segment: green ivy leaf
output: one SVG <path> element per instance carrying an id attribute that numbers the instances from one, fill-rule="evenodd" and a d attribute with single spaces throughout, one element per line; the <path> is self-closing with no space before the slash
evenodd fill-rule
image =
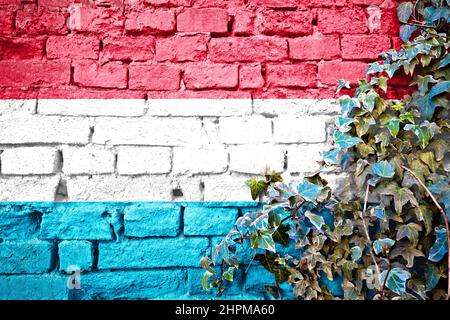
<path id="1" fill-rule="evenodd" d="M 373 174 L 379 177 L 386 178 L 391 178 L 394 176 L 395 172 L 395 166 L 390 163 L 384 160 L 380 162 L 371 164 L 370 168 Z"/>
<path id="2" fill-rule="evenodd" d="M 309 220 L 314 227 L 318 230 L 321 231 L 321 229 L 325 224 L 324 218 L 321 216 L 314 214 L 309 211 L 307 211 L 306 210 L 305 215 Z"/>
<path id="3" fill-rule="evenodd" d="M 350 249 L 351 255 L 352 260 L 356 262 L 357 261 L 362 257 L 362 250 L 359 246 L 355 246 Z"/>
<path id="4" fill-rule="evenodd" d="M 341 150 L 345 150 L 354 146 L 363 141 L 362 140 L 362 139 L 348 135 L 348 134 L 336 130 L 334 133 L 334 140 L 336 144 Z"/>
<path id="5" fill-rule="evenodd" d="M 426 121 L 420 125 L 415 125 L 409 124 L 405 125 L 405 130 L 414 132 L 414 134 L 418 137 L 420 144 L 421 148 L 424 149 L 428 146 L 429 143 L 431 138 L 433 138 L 438 128 L 436 124 Z"/>
<path id="6" fill-rule="evenodd" d="M 402 295 L 406 293 L 406 285 L 407 281 L 411 278 L 411 274 L 407 271 L 397 267 L 392 269 L 391 269 L 387 278 L 386 283 L 386 287 L 393 291 L 393 292 L 397 294 Z M 380 279 L 380 283 L 384 283 L 387 274 L 387 270 L 386 270 L 381 273 Z"/>
<path id="7" fill-rule="evenodd" d="M 235 267 L 229 267 L 223 274 L 222 278 L 228 281 L 233 282 L 234 278 L 234 273 Z"/>
<path id="8" fill-rule="evenodd" d="M 380 184 L 374 191 L 382 195 L 389 195 L 393 196 L 394 200 L 394 206 L 397 213 L 401 213 L 404 205 L 409 202 L 418 208 L 419 204 L 413 193 L 410 189 L 406 188 L 402 188 L 398 187 L 394 182 L 389 184 Z"/>
<path id="9" fill-rule="evenodd" d="M 397 15 L 400 22 L 407 22 L 411 16 L 413 12 L 414 8 L 414 4 L 411 2 L 403 2 L 399 4 L 397 8 Z"/>
<path id="10" fill-rule="evenodd" d="M 323 187 L 312 183 L 306 180 L 305 180 L 298 184 L 297 189 L 297 190 L 302 197 L 306 200 L 312 202 L 316 202 L 317 198 L 321 193 L 323 191 Z"/>
<path id="11" fill-rule="evenodd" d="M 210 271 L 205 271 L 205 272 L 202 277 L 201 284 L 202 282 L 202 287 L 205 291 L 209 291 L 208 280 L 212 275 L 213 277 L 213 273 L 209 272 Z"/>
<path id="12" fill-rule="evenodd" d="M 419 237 L 419 231 L 422 231 L 422 227 L 419 225 L 415 223 L 409 223 L 407 224 L 398 226 L 397 231 L 396 240 L 400 240 L 406 237 L 411 241 L 414 245 L 417 244 Z"/>
<path id="13" fill-rule="evenodd" d="M 411 36 L 417 29 L 417 27 L 416 26 L 406 25 L 401 25 L 400 28 L 400 37 L 403 42 L 408 42 L 411 37 Z"/>
<path id="14" fill-rule="evenodd" d="M 322 156 L 324 161 L 327 165 L 334 165 L 338 163 L 338 157 L 340 150 L 341 149 L 335 148 L 325 152 L 322 152 Z"/>
<path id="15" fill-rule="evenodd" d="M 389 238 L 382 238 L 384 239 L 379 239 L 375 241 L 374 241 L 373 245 L 374 251 L 376 254 L 385 253 L 395 244 L 395 240 L 393 240 Z"/>
<path id="16" fill-rule="evenodd" d="M 435 242 L 430 249 L 428 258 L 429 260 L 434 262 L 438 262 L 445 256 L 448 251 L 448 248 L 447 233 L 445 228 L 436 228 L 436 240 Z"/>
<path id="17" fill-rule="evenodd" d="M 443 68 L 450 64 L 450 53 L 448 54 L 439 62 L 437 67 L 439 68 Z"/>
<path id="18" fill-rule="evenodd" d="M 216 272 L 211 268 L 212 260 L 208 257 L 202 257 L 201 261 L 200 262 L 201 267 L 205 269 L 211 273 L 211 274 L 215 274 Z"/>
<path id="19" fill-rule="evenodd" d="M 359 101 L 355 98 L 351 98 L 350 96 L 346 95 L 343 96 L 339 98 L 339 102 L 341 107 L 341 112 L 342 112 L 344 116 L 348 116 L 352 111 L 353 109 L 361 107 L 360 106 Z"/>
<path id="20" fill-rule="evenodd" d="M 251 179 L 246 182 L 246 183 L 249 188 L 250 188 L 251 194 L 253 200 L 256 200 L 261 192 L 266 190 L 267 186 L 264 180 L 260 180 L 258 181 L 255 179 Z"/>
<path id="21" fill-rule="evenodd" d="M 398 246 L 391 251 L 390 258 L 393 259 L 402 256 L 407 262 L 407 263 L 406 267 L 411 268 L 414 266 L 414 261 L 415 257 L 423 257 L 425 256 L 423 252 L 410 245 L 406 246 L 404 245 L 400 245 L 402 246 Z"/>
<path id="22" fill-rule="evenodd" d="M 390 133 L 394 138 L 398 136 L 400 125 L 400 119 L 392 118 L 394 119 L 390 119 L 386 124 L 386 128 L 387 127 Z"/>
<path id="23" fill-rule="evenodd" d="M 269 230 L 257 230 L 253 236 L 252 235 L 251 242 L 252 248 L 257 249 L 263 249 L 268 250 L 274 252 L 276 252 L 275 245 L 275 243 L 272 237 L 273 233 L 273 231 Z"/>
<path id="24" fill-rule="evenodd" d="M 432 264 L 428 264 L 427 267 L 425 275 L 425 279 L 426 291 L 430 291 L 434 289 L 438 283 L 441 276 L 438 268 Z"/>
<path id="25" fill-rule="evenodd" d="M 336 117 L 335 124 L 339 131 L 344 132 L 344 133 L 350 131 L 352 128 L 349 126 L 357 120 L 350 118 Z"/>

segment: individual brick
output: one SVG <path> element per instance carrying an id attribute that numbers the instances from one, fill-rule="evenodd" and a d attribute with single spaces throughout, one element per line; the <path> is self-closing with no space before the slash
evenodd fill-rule
<path id="1" fill-rule="evenodd" d="M 93 143 L 103 144 L 107 143 L 115 145 L 146 145 L 175 146 L 189 144 L 200 140 L 201 134 L 201 123 L 199 119 L 191 118 L 167 118 L 163 119 L 158 119 L 102 119 L 97 122 L 93 138 Z"/>
<path id="2" fill-rule="evenodd" d="M 62 271 L 71 272 L 76 268 L 81 271 L 86 271 L 91 270 L 94 262 L 93 247 L 92 243 L 84 240 L 78 241 L 63 241 L 58 244 L 59 264 L 59 269 Z"/>
<path id="3" fill-rule="evenodd" d="M 320 163 L 319 163 L 322 159 L 321 152 L 326 150 L 324 144 L 310 144 L 308 145 L 298 145 L 287 148 L 287 170 L 291 173 L 311 173 L 315 172 L 320 169 Z"/>
<path id="4" fill-rule="evenodd" d="M 141 238 L 160 236 L 165 237 L 175 237 L 180 233 L 181 213 L 181 209 L 179 205 L 171 203 L 163 203 L 157 202 L 155 203 L 144 203 L 134 204 L 127 206 L 124 212 L 124 233 L 126 237 Z"/>
<path id="5" fill-rule="evenodd" d="M 176 299 L 184 289 L 185 275 L 184 270 L 178 269 L 161 269 L 159 270 L 119 271 L 108 271 L 109 276 L 105 277 L 105 273 L 99 272 L 88 273 L 82 276 L 82 287 L 85 299 L 103 299 L 107 300 L 122 299 Z"/>
<path id="6" fill-rule="evenodd" d="M 0 275 L 0 299 L 5 300 L 62 300 L 67 299 L 68 293 L 67 284 L 67 277 L 53 274 L 47 274 L 43 275 Z"/>
<path id="7" fill-rule="evenodd" d="M 313 14 L 309 11 L 287 11 L 269 10 L 261 12 L 257 19 L 257 27 L 261 33 L 268 35 L 287 36 L 311 35 L 313 31 Z"/>
<path id="8" fill-rule="evenodd" d="M 215 38 L 210 40 L 209 48 L 210 60 L 217 62 L 236 62 L 234 61 L 251 62 L 282 61 L 288 57 L 288 50 L 287 41 L 283 39 L 264 36 L 256 36 L 247 38 L 240 37 L 232 38 Z"/>
<path id="9" fill-rule="evenodd" d="M 36 210 L 34 206 L 18 206 L 8 203 L 0 204 L 0 216 L 2 217 L 0 220 L 0 238 L 8 240 L 26 240 L 35 238 L 39 230 L 41 217 L 41 213 Z"/>
<path id="10" fill-rule="evenodd" d="M 104 175 L 106 176 L 96 176 L 90 177 L 86 176 L 69 178 L 66 180 L 68 193 L 68 198 L 72 201 L 163 201 L 172 201 L 172 182 L 166 177 L 157 176 L 129 177 Z"/>
<path id="11" fill-rule="evenodd" d="M 153 64 L 149 65 L 145 64 L 135 64 L 129 66 L 129 87 L 132 89 L 151 90 L 160 91 L 172 91 L 180 89 L 181 72 L 178 66 Z"/>
<path id="12" fill-rule="evenodd" d="M 218 173 L 222 173 L 226 171 L 228 164 L 228 153 L 223 147 L 207 148 L 195 148 L 183 147 L 181 148 L 174 148 L 173 173 L 178 174 L 195 174 Z"/>
<path id="13" fill-rule="evenodd" d="M 108 37 L 102 40 L 103 44 L 102 59 L 107 61 L 112 60 L 143 61 L 152 60 L 155 55 L 155 40 L 153 37 L 145 36 L 138 36 L 134 37 L 128 36 L 111 36 L 113 37 Z"/>
<path id="14" fill-rule="evenodd" d="M 219 8 L 207 8 L 203 9 L 191 8 L 187 8 L 180 12 L 177 16 L 177 31 L 182 32 L 200 32 L 223 33 L 228 33 L 228 15 L 227 11 Z"/>
<path id="15" fill-rule="evenodd" d="M 245 144 L 269 142 L 272 137 L 272 124 L 271 119 L 258 116 L 254 116 L 250 117 L 238 117 L 219 118 L 220 141 L 225 143 L 232 144 Z"/>
<path id="16" fill-rule="evenodd" d="M 297 8 L 298 5 L 296 0 L 250 0 L 251 5 L 252 4 L 264 6 L 269 8 L 278 9 L 293 9 Z"/>
<path id="17" fill-rule="evenodd" d="M 32 5 L 28 5 L 17 12 L 15 21 L 16 31 L 20 34 L 35 35 L 39 34 L 44 35 L 54 35 L 58 34 L 62 35 L 68 33 L 67 22 L 66 24 L 67 17 L 66 13 L 58 11 L 49 11 L 45 9 L 38 9 Z"/>
<path id="18" fill-rule="evenodd" d="M 101 203 L 85 203 L 80 205 L 75 203 L 70 205 L 55 205 L 50 212 L 48 212 L 43 215 L 39 238 L 42 239 L 81 240 L 113 240 L 113 235 L 111 223 L 113 215 L 116 209 L 108 209 L 106 205 Z"/>
<path id="19" fill-rule="evenodd" d="M 283 172 L 285 159 L 284 151 L 279 147 L 267 145 L 243 145 L 239 146 L 230 147 L 230 170 L 234 172 L 255 174 L 259 174 L 268 168 L 276 172 Z"/>
<path id="20" fill-rule="evenodd" d="M 286 116 L 281 116 L 273 119 L 274 127 L 274 141 L 281 143 L 299 143 L 306 142 L 310 143 L 317 142 L 324 142 L 326 139 L 326 122 L 324 118 L 315 116 L 294 118 Z"/>
<path id="21" fill-rule="evenodd" d="M 336 36 L 319 36 L 315 35 L 311 36 L 297 38 L 288 40 L 289 44 L 289 58 L 297 60 L 328 60 L 340 57 L 340 49 L 339 38 Z"/>
<path id="22" fill-rule="evenodd" d="M 198 266 L 200 259 L 204 256 L 209 246 L 208 238 L 155 238 L 143 240 L 129 240 L 118 243 L 112 242 L 107 242 L 99 243 L 99 252 L 98 269 L 127 269 L 173 267 L 191 267 Z"/>
<path id="23" fill-rule="evenodd" d="M 41 59 L 44 54 L 45 38 L 38 37 L 22 38 L 0 37 L 0 60 L 10 60 Z"/>
<path id="24" fill-rule="evenodd" d="M 39 6 L 41 7 L 48 8 L 46 7 L 53 8 L 67 8 L 75 2 L 74 0 L 39 0 Z"/>
<path id="25" fill-rule="evenodd" d="M 331 61 L 327 61 L 319 64 L 318 75 L 319 81 L 323 84 L 336 85 L 340 79 L 344 79 L 354 84 L 358 82 L 356 81 L 365 77 L 365 73 L 368 66 L 366 63 L 353 61 L 338 61 L 335 60 Z"/>
<path id="26" fill-rule="evenodd" d="M 60 179 L 56 176 L 52 176 L 50 177 L 9 177 L 6 179 L 0 179 L 1 186 L 0 191 L 0 201 L 8 202 L 29 201 L 55 201 L 55 195 Z"/>
<path id="27" fill-rule="evenodd" d="M 76 144 L 87 144 L 89 140 L 90 129 L 89 122 L 84 119 L 53 117 L 43 117 L 37 116 L 35 117 L 27 117 L 17 118 L 13 121 L 6 119 L 0 120 L 0 126 L 2 129 L 2 133 L 0 136 L 0 143 L 5 144 L 57 143 Z"/>
<path id="28" fill-rule="evenodd" d="M 68 84 L 70 80 L 70 66 L 69 62 L 64 60 L 58 61 L 52 61 L 24 60 L 19 63 L 9 60 L 0 61 L 0 72 L 2 76 L 0 79 L 0 86 L 5 87 L 47 87 L 54 86 L 54 87 Z"/>
<path id="29" fill-rule="evenodd" d="M 367 20 L 365 11 L 362 9 L 355 9 L 347 8 L 342 10 L 328 9 L 318 9 L 317 13 L 318 15 L 318 20 L 317 25 L 320 32 L 324 34 L 336 33 L 351 34 L 361 34 L 367 32 Z"/>
<path id="30" fill-rule="evenodd" d="M 238 65 L 216 64 L 200 64 L 191 64 L 185 67 L 184 78 L 186 88 L 191 89 L 230 89 L 238 87 Z"/>
<path id="31" fill-rule="evenodd" d="M 184 234 L 190 236 L 203 236 L 226 235 L 234 224 L 238 216 L 238 210 L 233 208 L 214 208 L 199 206 L 198 207 L 192 206 L 185 207 L 184 216 Z"/>
<path id="32" fill-rule="evenodd" d="M 77 61 L 73 63 L 74 67 L 74 82 L 82 86 L 90 87 L 113 88 L 127 88 L 127 67 L 120 62 L 111 62 L 101 65 L 96 62 L 84 61 Z"/>
<path id="33" fill-rule="evenodd" d="M 377 59 L 379 54 L 388 50 L 391 48 L 391 41 L 388 36 L 366 35 L 344 35 L 341 41 L 342 53 L 342 57 L 349 60 L 366 59 Z"/>
<path id="34" fill-rule="evenodd" d="M 151 174 L 161 174 L 170 172 L 171 168 L 171 152 L 170 148 L 164 147 L 119 147 L 118 152 L 117 169 L 120 175 Z"/>
<path id="35" fill-rule="evenodd" d="M 235 35 L 240 35 L 238 36 L 247 35 L 251 35 L 254 33 L 255 25 L 255 20 L 256 16 L 252 11 L 243 9 L 238 9 L 234 14 L 234 23 L 233 30 Z"/>
<path id="36" fill-rule="evenodd" d="M 14 13 L 11 11 L 4 10 L 0 10 L 0 34 L 5 35 L 9 35 L 13 33 L 14 31 Z"/>
<path id="37" fill-rule="evenodd" d="M 42 147 L 20 147 L 22 148 L 5 149 L 0 156 L 2 165 L 1 170 L 2 174 L 30 175 L 37 174 L 51 174 L 55 172 L 58 166 L 58 161 L 57 152 L 54 148 Z"/>
<path id="38" fill-rule="evenodd" d="M 265 82 L 263 77 L 262 74 L 261 66 L 259 65 L 244 65 L 246 66 L 241 66 L 239 70 L 239 84 L 240 88 L 245 89 L 256 89 L 261 88 L 263 87 Z"/>
<path id="39" fill-rule="evenodd" d="M 310 63 L 303 63 L 305 64 L 285 65 L 268 65 L 266 69 L 267 69 L 267 81 L 270 87 L 310 87 L 315 86 L 317 79 L 317 65 Z"/>
<path id="40" fill-rule="evenodd" d="M 51 36 L 48 38 L 46 48 L 47 58 L 52 59 L 70 58 L 81 59 L 98 59 L 100 47 L 100 41 L 97 37 L 91 36 L 85 36 L 76 35 L 72 36 Z"/>
<path id="41" fill-rule="evenodd" d="M 199 35 L 185 36 L 177 36 L 158 40 L 156 46 L 156 60 L 161 61 L 181 62 L 190 61 L 198 61 L 205 60 L 207 53 L 207 43 L 210 37 L 200 34 Z"/>
<path id="42" fill-rule="evenodd" d="M 0 265 L 0 273 L 14 274 L 19 273 L 44 273 L 50 270 L 52 265 L 52 258 L 53 244 L 48 242 L 35 240 L 28 242 L 8 242 L 0 243 L 0 261 L 3 261 Z"/>
<path id="43" fill-rule="evenodd" d="M 106 148 L 98 146 L 85 146 L 81 147 L 63 147 L 62 151 L 64 160 L 63 168 L 62 169 L 65 174 L 101 174 L 114 172 L 114 167 L 115 157 L 114 153 Z"/>
<path id="44" fill-rule="evenodd" d="M 220 175 L 222 176 L 211 176 L 207 178 L 203 179 L 204 189 L 204 201 L 215 202 L 236 202 L 235 205 L 252 203 L 253 201 L 247 186 L 246 186 L 245 182 L 249 178 L 245 176 L 234 176 L 225 175 L 227 176 Z"/>
<path id="45" fill-rule="evenodd" d="M 149 33 L 164 33 L 173 32 L 175 28 L 175 17 L 174 13 L 170 10 L 164 9 L 151 9 L 140 12 L 132 12 L 127 18 L 125 22 L 125 30 L 130 32 Z"/>
<path id="46" fill-rule="evenodd" d="M 68 26 L 71 31 L 78 32 L 86 32 L 98 34 L 121 34 L 124 26 L 124 18 L 122 14 L 121 9 L 117 8 L 83 6 L 82 4 L 73 4 L 70 8 L 70 15 L 68 21 Z"/>

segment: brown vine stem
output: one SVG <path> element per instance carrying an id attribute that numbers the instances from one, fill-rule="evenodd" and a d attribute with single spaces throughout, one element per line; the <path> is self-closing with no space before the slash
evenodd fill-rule
<path id="1" fill-rule="evenodd" d="M 370 186 L 371 185 L 367 184 L 364 203 L 363 210 L 361 213 L 361 217 L 363 224 L 364 229 L 366 238 L 367 239 L 370 246 L 370 254 L 375 266 L 378 278 L 379 280 L 381 275 L 380 269 L 377 262 L 376 263 L 376 258 L 373 252 L 372 241 L 371 241 L 367 225 L 365 221 L 365 214 L 367 210 L 369 191 Z"/>
<path id="2" fill-rule="evenodd" d="M 450 231 L 448 219 L 446 214 L 444 210 L 440 205 L 435 197 L 432 193 L 428 188 L 412 170 L 404 166 L 402 166 L 402 168 L 411 174 L 419 184 L 427 193 L 443 217 L 447 234 L 447 239 L 448 247 L 450 244 Z M 448 275 L 447 300 L 450 300 L 450 249 L 447 254 L 448 260 Z"/>
<path id="3" fill-rule="evenodd" d="M 383 282 L 381 290 L 381 295 L 380 299 L 383 300 L 384 300 L 385 293 L 385 289 L 388 277 L 390 273 L 391 269 L 391 265 L 389 265 L 388 272 L 387 270 L 386 276 Z"/>

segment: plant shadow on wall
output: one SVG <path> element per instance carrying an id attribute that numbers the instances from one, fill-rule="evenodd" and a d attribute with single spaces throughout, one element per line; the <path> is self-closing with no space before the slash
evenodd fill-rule
<path id="1" fill-rule="evenodd" d="M 211 257 L 204 257 L 200 263 L 205 270 L 202 283 L 205 290 L 216 290 L 219 297 L 233 279 L 233 275 L 239 267 L 245 269 L 242 258 L 243 248 L 251 246 L 253 258 L 274 274 L 275 284 L 265 287 L 274 299 L 292 295 L 300 299 L 448 299 L 450 291 L 448 242 L 449 238 L 448 219 L 450 215 L 450 121 L 449 95 L 450 91 L 450 0 L 403 2 L 398 6 L 398 18 L 402 23 L 400 35 L 404 43 L 400 50 L 391 50 L 380 55 L 382 61 L 371 64 L 365 80 L 361 80 L 352 97 L 345 95 L 340 98 L 342 113 L 336 120 L 332 148 L 323 153 L 323 169 L 331 167 L 336 172 L 344 172 L 348 177 L 333 191 L 319 173 L 305 178 L 301 181 L 284 183 L 280 174 L 267 172 L 263 180 L 247 181 L 254 199 L 261 198 L 264 204 L 261 210 L 248 213 L 238 219 L 234 228 L 215 248 Z M 385 100 L 389 80 L 401 72 L 411 76 L 414 92 L 399 101 Z M 351 88 L 347 82 L 340 81 L 338 90 Z"/>

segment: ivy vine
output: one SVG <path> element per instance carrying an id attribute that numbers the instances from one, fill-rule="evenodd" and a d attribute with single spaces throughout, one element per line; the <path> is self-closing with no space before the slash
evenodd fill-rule
<path id="1" fill-rule="evenodd" d="M 233 230 L 215 247 L 211 256 L 202 258 L 201 264 L 205 271 L 202 282 L 205 290 L 216 289 L 219 296 L 233 279 L 237 268 L 241 267 L 242 247 L 249 243 L 255 254 L 254 258 L 276 277 L 274 284 L 266 288 L 276 299 L 282 294 L 281 283 L 288 282 L 298 299 L 450 299 L 450 257 L 448 253 L 450 205 L 450 124 L 449 120 L 450 72 L 450 0 L 419 0 L 400 3 L 396 12 L 401 23 L 400 36 L 404 42 L 400 50 L 390 50 L 380 55 L 381 60 L 370 65 L 366 77 L 353 89 L 344 79 L 339 82 L 338 91 L 354 89 L 353 95 L 344 95 L 339 98 L 342 114 L 336 118 L 332 145 L 323 154 L 322 169 L 329 168 L 346 176 L 333 190 L 319 172 L 300 181 L 284 182 L 280 174 L 268 171 L 262 180 L 253 179 L 247 182 L 254 200 L 260 197 L 264 204 L 261 210 L 247 213 L 238 219 Z M 390 80 L 402 72 L 411 77 L 412 93 L 399 100 L 386 99 Z"/>

